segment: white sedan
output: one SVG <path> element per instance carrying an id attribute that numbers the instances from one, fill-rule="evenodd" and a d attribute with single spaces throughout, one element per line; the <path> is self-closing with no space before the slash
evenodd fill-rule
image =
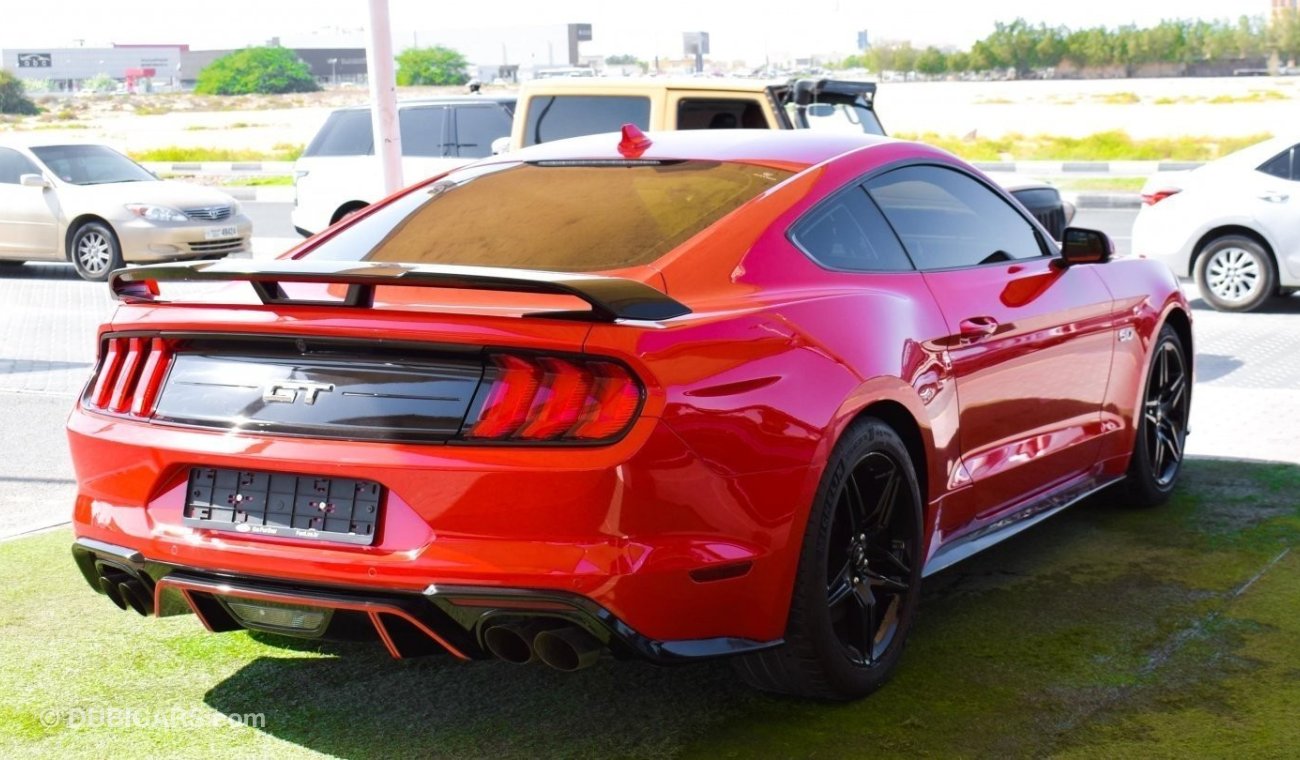
<path id="1" fill-rule="evenodd" d="M 8 140 L 0 143 L 0 262 L 71 261 L 82 278 L 102 281 L 113 270 L 129 263 L 220 257 L 249 250 L 252 224 L 229 195 L 213 189 L 160 179 L 125 156 L 104 145 Z"/>
<path id="2" fill-rule="evenodd" d="M 1180 277 L 1194 277 L 1204 300 L 1216 309 L 1228 311 L 1251 311 L 1273 296 L 1290 294 L 1300 286 L 1300 133 L 1267 140 L 1188 172 L 1167 172 L 1154 175 L 1142 189 L 1143 204 L 1133 229 L 1133 253 L 1165 261 Z"/>

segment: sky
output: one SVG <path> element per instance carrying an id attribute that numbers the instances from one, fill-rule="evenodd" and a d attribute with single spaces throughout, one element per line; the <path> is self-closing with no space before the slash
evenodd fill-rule
<path id="1" fill-rule="evenodd" d="M 424 31 L 582 22 L 593 24 L 593 40 L 582 44 L 582 54 L 603 55 L 630 53 L 647 60 L 655 55 L 680 56 L 682 31 L 709 31 L 714 59 L 758 62 L 819 53 L 853 53 L 857 30 L 867 29 L 871 40 L 910 40 L 917 44 L 966 47 L 991 32 L 995 21 L 1024 17 L 1030 21 L 1073 26 L 1152 25 L 1166 18 L 1229 18 L 1268 14 L 1269 0 L 893 0 L 642 0 L 498 0 L 454 3 L 441 0 L 390 0 L 390 18 L 399 50 Z M 279 35 L 288 46 L 335 43 L 362 44 L 368 19 L 368 0 L 222 0 L 215 4 L 181 0 L 141 4 L 112 0 L 45 0 L 26 13 L 8 13 L 0 29 L 0 48 L 155 43 L 190 44 L 194 49 L 244 47 Z"/>

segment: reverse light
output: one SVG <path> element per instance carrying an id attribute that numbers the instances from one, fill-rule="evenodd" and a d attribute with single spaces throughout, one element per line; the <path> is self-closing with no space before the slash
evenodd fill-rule
<path id="1" fill-rule="evenodd" d="M 1166 199 L 1181 192 L 1181 189 L 1175 188 L 1166 188 L 1150 193 L 1142 194 L 1141 198 L 1143 205 L 1149 206 L 1153 206 Z"/>
<path id="2" fill-rule="evenodd" d="M 496 355 L 491 357 L 482 404 L 476 419 L 465 424 L 464 437 L 471 440 L 502 440 L 526 442 L 592 442 L 612 439 L 622 434 L 632 423 L 643 398 L 642 386 L 627 369 L 613 362 L 572 358 Z"/>
<path id="3" fill-rule="evenodd" d="M 91 409 L 142 418 L 151 417 L 160 390 L 172 360 L 172 349 L 164 339 L 154 337 L 110 337 L 105 343 L 96 374 L 83 399 L 83 405 Z"/>
<path id="4" fill-rule="evenodd" d="M 187 222 L 189 218 L 179 211 L 168 207 L 146 204 L 128 204 L 124 207 L 137 217 L 156 222 Z"/>

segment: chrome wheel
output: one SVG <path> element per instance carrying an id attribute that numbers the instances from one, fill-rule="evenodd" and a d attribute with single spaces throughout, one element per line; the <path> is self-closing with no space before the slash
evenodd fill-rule
<path id="1" fill-rule="evenodd" d="M 1264 274 L 1262 264 L 1253 253 L 1241 247 L 1226 247 L 1212 253 L 1205 267 L 1205 283 L 1213 294 L 1224 301 L 1232 303 L 1245 302 L 1256 296 L 1264 280 Z"/>
<path id="2" fill-rule="evenodd" d="M 104 274 L 107 270 L 114 257 L 113 244 L 104 234 L 97 230 L 92 229 L 83 233 L 78 237 L 75 250 L 75 254 L 80 267 L 88 274 L 95 276 Z"/>
<path id="3" fill-rule="evenodd" d="M 1184 358 L 1175 341 L 1165 341 L 1159 344 L 1147 385 L 1143 410 L 1144 419 L 1143 436 L 1152 479 L 1158 487 L 1164 488 L 1174 480 L 1180 467 L 1187 430 L 1189 407 L 1189 381 Z"/>
<path id="4" fill-rule="evenodd" d="M 912 592 L 912 564 L 915 560 L 915 538 L 908 526 L 915 506 L 910 503 L 910 489 L 906 487 L 901 464 L 887 453 L 876 451 L 864 456 L 846 477 L 835 503 L 827 566 L 827 603 L 830 611 L 832 627 L 848 659 L 857 666 L 872 666 L 882 659 L 899 638 L 902 613 Z"/>

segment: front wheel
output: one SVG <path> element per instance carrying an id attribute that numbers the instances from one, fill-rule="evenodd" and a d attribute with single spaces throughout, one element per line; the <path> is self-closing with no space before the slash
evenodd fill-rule
<path id="1" fill-rule="evenodd" d="M 920 493 L 911 458 L 896 432 L 879 419 L 864 418 L 851 426 L 834 450 L 820 485 L 805 534 L 783 646 L 737 659 L 737 670 L 745 681 L 759 689 L 798 696 L 845 700 L 865 696 L 884 684 L 897 666 L 918 605 L 923 544 Z"/>
<path id="2" fill-rule="evenodd" d="M 1215 310 L 1244 312 L 1256 309 L 1276 293 L 1277 277 L 1272 259 L 1264 248 L 1254 239 L 1238 235 L 1228 235 L 1209 242 L 1198 258 L 1195 272 L 1197 284 L 1202 296 Z"/>
<path id="3" fill-rule="evenodd" d="M 1135 506 L 1154 506 L 1166 502 L 1173 490 L 1182 465 L 1188 427 L 1192 376 L 1182 343 L 1171 326 L 1165 325 L 1160 332 L 1150 357 L 1142 404 L 1137 411 L 1137 434 L 1127 477 L 1128 495 Z"/>
<path id="4" fill-rule="evenodd" d="M 72 237 L 71 244 L 70 257 L 79 277 L 89 281 L 104 281 L 112 271 L 123 266 L 123 261 L 120 246 L 116 235 L 108 225 L 98 222 L 87 222 L 79 227 Z"/>

